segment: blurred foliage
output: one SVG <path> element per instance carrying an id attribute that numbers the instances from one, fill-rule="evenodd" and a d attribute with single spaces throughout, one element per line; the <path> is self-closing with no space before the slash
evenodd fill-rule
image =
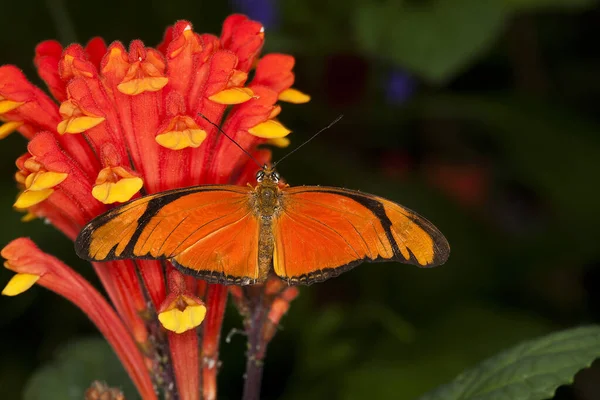
<path id="1" fill-rule="evenodd" d="M 600 13 L 595 0 L 408 0 L 298 1 L 274 1 L 279 21 L 267 30 L 266 50 L 296 55 L 296 87 L 313 95 L 310 104 L 299 106 L 285 105 L 280 119 L 293 130 L 292 141 L 297 145 L 342 112 L 346 118 L 281 165 L 279 172 L 293 185 L 316 184 L 347 187 L 379 194 L 411 207 L 434 222 L 448 238 L 453 250 L 446 266 L 429 270 L 391 264 L 364 265 L 333 280 L 304 289 L 284 319 L 282 329 L 268 349 L 263 395 L 265 399 L 336 398 L 413 399 L 452 379 L 462 371 L 523 340 L 600 319 L 600 253 L 597 242 L 600 213 L 597 208 L 600 138 L 600 55 L 597 42 L 600 32 Z M 32 62 L 34 46 L 43 39 L 85 42 L 96 35 L 125 42 L 139 37 L 151 45 L 159 42 L 166 26 L 181 18 L 191 20 L 198 32 L 218 32 L 223 18 L 235 9 L 228 2 L 171 1 L 122 2 L 107 0 L 99 4 L 62 0 L 8 3 L 2 6 L 7 22 L 0 27 L 0 62 L 18 65 L 38 84 Z M 0 298 L 0 338 L 4 344 L 0 354 L 0 390 L 6 398 L 21 398 L 28 379 L 35 386 L 46 372 L 30 375 L 43 364 L 53 363 L 41 371 L 70 371 L 55 360 L 58 348 L 69 347 L 69 354 L 87 360 L 88 351 L 76 345 L 78 338 L 97 331 L 73 305 L 37 287 L 15 298 Z M 0 245 L 18 236 L 30 236 L 44 249 L 59 257 L 97 284 L 90 265 L 76 258 L 70 242 L 40 220 L 23 225 L 11 206 L 17 191 L 13 183 L 14 159 L 25 151 L 25 141 L 14 134 L 0 145 L 0 217 L 5 228 L 0 231 Z M 238 399 L 241 394 L 245 338 L 236 336 L 221 348 L 220 399 Z M 600 399 L 600 367 L 579 373 L 573 385 L 560 388 L 554 399 Z M 415 88 L 407 102 L 388 100 L 389 74 L 404 70 Z M 232 307 L 227 314 L 224 332 L 241 324 Z M 111 374 L 108 384 L 116 386 L 124 384 Z M 0 281 L 7 282 L 11 273 L 1 270 Z M 287 150 L 275 150 L 276 159 Z"/>
<path id="2" fill-rule="evenodd" d="M 24 400 L 80 400 L 84 398 L 84 394 L 94 380 L 109 382 L 111 386 L 120 389 L 127 398 L 131 399 L 136 392 L 124 369 L 106 341 L 102 339 L 82 339 L 71 342 L 58 352 L 55 360 L 37 371 L 29 380 L 24 396 Z"/>
<path id="3" fill-rule="evenodd" d="M 364 3 L 354 11 L 358 45 L 360 49 L 374 56 L 382 57 L 413 71 L 432 81 L 443 81 L 454 75 L 459 69 L 464 67 L 489 46 L 491 41 L 495 39 L 502 28 L 507 11 L 502 1 L 460 0 L 441 0 L 429 2 L 409 4 L 391 0 L 381 3 Z"/>

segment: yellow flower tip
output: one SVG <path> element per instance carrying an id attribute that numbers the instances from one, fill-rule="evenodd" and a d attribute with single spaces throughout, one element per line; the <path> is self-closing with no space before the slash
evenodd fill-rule
<path id="1" fill-rule="evenodd" d="M 24 186 L 26 181 L 26 177 L 25 173 L 21 171 L 17 171 L 14 176 L 16 182 L 19 184 Z"/>
<path id="2" fill-rule="evenodd" d="M 3 114 L 11 111 L 15 109 L 24 104 L 24 102 L 20 102 L 8 100 L 0 100 L 0 114 Z"/>
<path id="3" fill-rule="evenodd" d="M 289 88 L 279 93 L 278 100 L 296 104 L 300 104 L 305 103 L 310 101 L 310 96 L 297 90 L 298 89 Z"/>
<path id="4" fill-rule="evenodd" d="M 29 222 L 34 220 L 38 217 L 36 215 L 29 211 L 26 214 L 21 217 L 21 222 Z"/>
<path id="5" fill-rule="evenodd" d="M 4 139 L 5 138 L 11 133 L 16 130 L 24 124 L 24 122 L 22 121 L 10 121 L 5 123 L 0 126 L 0 139 Z"/>
<path id="6" fill-rule="evenodd" d="M 281 137 L 283 138 L 277 138 L 269 139 L 266 144 L 272 145 L 276 147 L 283 148 L 285 148 L 289 146 L 291 142 L 289 138 L 285 137 Z"/>
<path id="7" fill-rule="evenodd" d="M 12 206 L 19 209 L 25 209 L 31 207 L 40 203 L 48 198 L 54 191 L 53 189 L 49 188 L 48 189 L 36 190 L 26 190 L 21 193 L 18 197 L 16 201 Z"/>
<path id="8" fill-rule="evenodd" d="M 117 88 L 121 93 L 131 95 L 137 95 L 146 92 L 155 92 L 160 90 L 167 85 L 168 81 L 168 77 L 156 77 L 148 76 L 143 78 L 132 79 L 128 81 L 120 83 Z"/>
<path id="9" fill-rule="evenodd" d="M 38 281 L 40 277 L 39 275 L 23 273 L 18 273 L 13 276 L 7 284 L 2 291 L 2 295 L 9 296 L 15 296 L 22 293 L 26 291 L 30 288 Z"/>
<path id="10" fill-rule="evenodd" d="M 268 139 L 282 138 L 288 135 L 291 131 L 277 121 L 271 119 L 264 122 L 260 123 L 253 127 L 248 130 L 248 132 L 255 136 Z"/>
<path id="11" fill-rule="evenodd" d="M 174 150 L 179 150 L 190 147 L 195 148 L 199 147 L 206 138 L 207 134 L 203 129 L 186 129 L 182 131 L 170 131 L 157 135 L 155 139 L 157 143 L 166 148 Z"/>
<path id="12" fill-rule="evenodd" d="M 209 100 L 213 101 L 213 102 L 225 105 L 231 105 L 240 104 L 245 102 L 253 98 L 254 94 L 250 88 L 240 87 L 235 87 L 233 88 L 225 89 L 209 97 Z"/>
<path id="13" fill-rule="evenodd" d="M 138 177 L 122 178 L 115 182 L 108 181 L 100 184 L 95 185 L 92 189 L 92 196 L 104 204 L 110 204 L 118 202 L 126 202 L 130 200 L 132 196 L 142 188 L 143 184 L 143 180 Z"/>
<path id="14" fill-rule="evenodd" d="M 159 313 L 158 318 L 164 328 L 170 331 L 180 334 L 197 327 L 203 322 L 206 314 L 206 307 L 202 304 L 196 304 L 192 305 L 186 305 L 184 309 L 182 310 L 175 308 Z"/>
<path id="15" fill-rule="evenodd" d="M 106 119 L 103 117 L 79 116 L 81 117 L 70 117 L 62 121 L 57 125 L 57 129 L 58 133 L 62 135 L 66 133 L 72 134 L 81 133 L 98 125 Z"/>
<path id="16" fill-rule="evenodd" d="M 233 87 L 241 87 L 246 81 L 248 77 L 247 73 L 241 70 L 234 70 L 228 81 L 228 86 Z"/>
<path id="17" fill-rule="evenodd" d="M 269 115 L 268 119 L 272 119 L 276 117 L 280 114 L 282 109 L 280 105 L 275 105 Z"/>
<path id="18" fill-rule="evenodd" d="M 27 189 L 33 191 L 38 191 L 52 188 L 63 182 L 68 176 L 68 173 L 50 172 L 37 172 L 28 175 L 25 180 L 25 184 Z"/>

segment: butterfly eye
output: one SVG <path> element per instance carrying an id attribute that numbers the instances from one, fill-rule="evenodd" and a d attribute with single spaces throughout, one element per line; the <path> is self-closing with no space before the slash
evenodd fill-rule
<path id="1" fill-rule="evenodd" d="M 265 174 L 264 171 L 261 170 L 257 172 L 256 176 L 256 180 L 257 182 L 261 182 L 264 178 Z"/>
<path id="2" fill-rule="evenodd" d="M 273 172 L 271 175 L 273 181 L 276 183 L 280 180 L 280 177 L 278 173 L 277 172 Z"/>

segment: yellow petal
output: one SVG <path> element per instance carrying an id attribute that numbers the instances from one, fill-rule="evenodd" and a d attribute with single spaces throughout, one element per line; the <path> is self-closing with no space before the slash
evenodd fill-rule
<path id="1" fill-rule="evenodd" d="M 98 117 L 83 116 L 79 117 L 74 117 L 68 118 L 62 121 L 58 124 L 57 129 L 58 133 L 62 135 L 66 133 L 74 134 L 83 132 L 96 126 L 104 121 L 106 119 L 103 117 Z"/>
<path id="2" fill-rule="evenodd" d="M 297 104 L 305 103 L 310 101 L 310 96 L 301 92 L 296 89 L 290 88 L 281 92 L 278 97 L 278 100 L 292 103 Z"/>
<path id="3" fill-rule="evenodd" d="M 19 102 L 7 100 L 3 100 L 1 101 L 0 102 L 0 114 L 6 113 L 15 109 L 25 103 L 23 102 Z"/>
<path id="4" fill-rule="evenodd" d="M 245 102 L 251 99 L 254 94 L 252 90 L 248 88 L 240 87 L 236 87 L 223 90 L 209 97 L 209 100 L 220 104 L 227 105 L 240 104 Z"/>
<path id="5" fill-rule="evenodd" d="M 48 188 L 49 189 L 35 190 L 26 190 L 19 195 L 16 201 L 13 205 L 13 207 L 23 209 L 28 208 L 40 203 L 48 198 L 54 191 L 54 189 Z"/>
<path id="6" fill-rule="evenodd" d="M 93 197 L 105 204 L 111 204 L 117 202 L 126 202 L 131 199 L 131 197 L 141 189 L 143 185 L 143 180 L 137 176 L 132 178 L 127 178 L 121 179 L 115 183 L 111 182 L 107 182 L 93 187 L 92 192 Z"/>
<path id="7" fill-rule="evenodd" d="M 280 114 L 281 110 L 282 110 L 280 105 L 275 105 L 269 115 L 268 119 L 272 119 L 276 117 Z"/>
<path id="8" fill-rule="evenodd" d="M 12 121 L 4 123 L 0 127 L 0 139 L 4 139 L 4 138 L 24 124 L 24 122 L 22 121 Z"/>
<path id="9" fill-rule="evenodd" d="M 68 173 L 50 172 L 39 172 L 28 175 L 25 181 L 26 188 L 29 190 L 36 191 L 52 188 L 64 181 L 68 177 Z"/>
<path id="10" fill-rule="evenodd" d="M 180 150 L 189 147 L 195 148 L 199 147 L 206 137 L 206 132 L 201 129 L 186 129 L 182 131 L 172 131 L 157 135 L 155 139 L 161 146 L 174 150 Z"/>
<path id="11" fill-rule="evenodd" d="M 21 217 L 21 221 L 24 222 L 29 222 L 34 220 L 38 217 L 36 215 L 28 211 L 26 214 Z"/>
<path id="12" fill-rule="evenodd" d="M 283 148 L 288 147 L 290 143 L 290 138 L 289 140 L 287 137 L 277 138 L 269 139 L 266 143 L 276 147 Z"/>
<path id="13" fill-rule="evenodd" d="M 23 273 L 18 273 L 13 276 L 7 284 L 2 291 L 2 295 L 9 296 L 15 296 L 24 292 L 30 288 L 38 281 L 40 277 L 39 275 Z"/>
<path id="14" fill-rule="evenodd" d="M 243 71 L 234 69 L 233 73 L 230 77 L 228 83 L 229 86 L 239 86 L 243 85 L 246 81 L 248 77 L 247 73 Z"/>
<path id="15" fill-rule="evenodd" d="M 158 318 L 164 328 L 171 331 L 179 334 L 195 328 L 203 322 L 206 312 L 206 307 L 203 305 L 196 305 L 192 306 L 188 306 L 182 311 L 176 308 L 158 314 Z"/>
<path id="16" fill-rule="evenodd" d="M 267 121 L 260 123 L 253 127 L 248 130 L 248 132 L 255 136 L 263 138 L 271 139 L 276 138 L 281 138 L 287 136 L 291 131 L 284 126 L 280 123 L 274 120 L 267 120 Z"/>
<path id="17" fill-rule="evenodd" d="M 146 78 L 134 79 L 126 82 L 120 83 L 117 87 L 120 92 L 125 94 L 132 95 L 137 95 L 147 91 L 152 92 L 158 91 L 168 84 L 168 77 L 144 77 Z"/>

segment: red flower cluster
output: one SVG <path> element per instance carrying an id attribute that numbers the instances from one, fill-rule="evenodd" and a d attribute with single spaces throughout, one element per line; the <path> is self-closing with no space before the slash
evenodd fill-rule
<path id="1" fill-rule="evenodd" d="M 59 104 L 27 80 L 19 69 L 8 64 L 0 68 L 0 138 L 16 130 L 29 140 L 26 153 L 17 160 L 16 180 L 22 190 L 14 206 L 27 212 L 25 219 L 44 218 L 73 240 L 88 221 L 111 208 L 113 203 L 125 202 L 139 195 L 206 183 L 245 184 L 254 180 L 255 164 L 205 119 L 220 125 L 227 134 L 262 162 L 270 161 L 270 151 L 256 148 L 260 144 L 286 145 L 289 132 L 276 118 L 281 111 L 278 101 L 301 103 L 309 100 L 308 96 L 292 88 L 294 58 L 281 54 L 259 55 L 265 38 L 262 25 L 241 15 L 232 15 L 225 20 L 221 36 L 194 33 L 190 22 L 180 21 L 168 28 L 162 43 L 155 48 L 146 47 L 137 39 L 127 49 L 118 41 L 107 47 L 102 39 L 94 38 L 84 47 L 75 43 L 65 48 L 55 41 L 42 42 L 36 49 L 35 63 L 40 75 Z M 37 283 L 67 298 L 84 311 L 106 337 L 118 355 L 144 399 L 157 398 L 157 391 L 177 391 L 181 399 L 210 398 L 216 397 L 216 369 L 220 329 L 228 291 L 223 285 L 212 285 L 181 274 L 164 262 L 149 260 L 128 260 L 93 264 L 112 305 L 78 274 L 62 262 L 38 249 L 30 240 L 22 238 L 9 243 L 2 251 L 6 267 L 17 273 L 1 293 L 15 296 Z M 248 83 L 249 73 L 253 68 L 255 77 Z"/>

